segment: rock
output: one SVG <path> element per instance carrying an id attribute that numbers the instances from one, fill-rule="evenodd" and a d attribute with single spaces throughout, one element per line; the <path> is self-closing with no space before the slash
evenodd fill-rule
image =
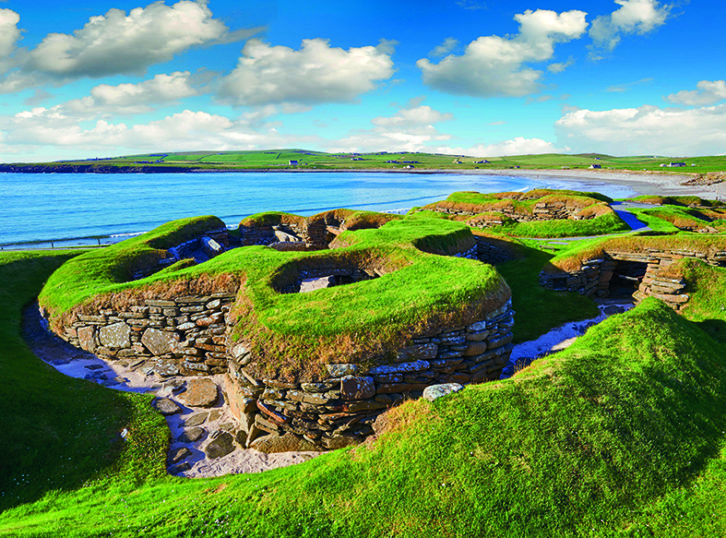
<path id="1" fill-rule="evenodd" d="M 192 379 L 187 382 L 187 387 L 185 392 L 181 393 L 178 397 L 185 405 L 192 407 L 211 407 L 215 405 L 219 399 L 218 394 L 218 386 L 210 379 L 203 378 L 201 379 Z"/>
<path id="2" fill-rule="evenodd" d="M 358 400 L 367 399 L 373 397 L 376 392 L 374 380 L 370 377 L 363 377 L 347 376 L 341 379 L 340 389 L 343 398 L 347 400 Z"/>
<path id="3" fill-rule="evenodd" d="M 185 447 L 174 450 L 172 450 L 169 455 L 169 462 L 172 464 L 178 463 L 180 461 L 192 455 L 192 452 L 188 448 Z"/>
<path id="4" fill-rule="evenodd" d="M 435 359 L 438 351 L 438 345 L 434 343 L 426 343 L 422 344 L 416 344 L 402 349 L 398 352 L 397 359 L 399 361 L 409 361 L 412 359 Z"/>
<path id="5" fill-rule="evenodd" d="M 214 409 L 209 412 L 208 422 L 213 422 L 217 420 L 221 417 L 222 413 L 222 409 Z"/>
<path id="6" fill-rule="evenodd" d="M 189 470 L 191 469 L 191 465 L 187 462 L 184 462 L 169 469 L 169 473 L 173 475 L 176 475 Z"/>
<path id="7" fill-rule="evenodd" d="M 181 411 L 181 407 L 177 404 L 171 400 L 167 398 L 157 398 L 152 402 L 152 406 L 156 409 L 163 415 L 168 416 L 177 413 Z"/>
<path id="8" fill-rule="evenodd" d="M 608 306 L 603 309 L 603 313 L 608 316 L 620 313 L 624 312 L 623 311 L 622 307 L 617 306 L 613 305 L 609 305 L 611 306 Z"/>
<path id="9" fill-rule="evenodd" d="M 341 434 L 337 434 L 330 438 L 323 441 L 326 448 L 330 450 L 334 450 L 357 444 L 361 441 L 357 438 L 349 435 Z"/>
<path id="10" fill-rule="evenodd" d="M 204 423 L 208 416 L 208 412 L 197 413 L 193 414 L 185 420 L 184 425 L 187 427 L 191 427 L 198 426 Z"/>
<path id="11" fill-rule="evenodd" d="M 247 441 L 248 433 L 244 430 L 240 430 L 236 432 L 235 437 L 235 441 L 241 448 L 245 448 Z"/>
<path id="12" fill-rule="evenodd" d="M 335 278 L 332 276 L 328 276 L 324 277 L 307 279 L 302 280 L 300 287 L 300 293 L 304 293 L 326 288 L 333 287 L 335 284 Z"/>
<path id="13" fill-rule="evenodd" d="M 180 370 L 176 365 L 172 363 L 167 361 L 158 360 L 154 362 L 153 370 L 161 376 L 168 377 L 174 376 L 180 374 Z"/>
<path id="14" fill-rule="evenodd" d="M 95 333 L 95 328 L 92 326 L 80 327 L 77 332 L 79 340 L 80 347 L 83 349 L 92 353 L 96 350 Z"/>
<path id="15" fill-rule="evenodd" d="M 175 332 L 162 331 L 154 328 L 147 328 L 141 338 L 141 341 L 152 354 L 157 356 L 162 355 L 176 351 L 179 337 Z"/>
<path id="16" fill-rule="evenodd" d="M 102 345 L 109 348 L 128 348 L 131 344 L 130 340 L 131 328 L 124 322 L 119 322 L 99 328 L 99 339 Z"/>
<path id="17" fill-rule="evenodd" d="M 327 364 L 326 368 L 328 372 L 331 377 L 342 377 L 348 375 L 354 375 L 358 373 L 359 369 L 358 365 L 352 364 Z"/>
<path id="18" fill-rule="evenodd" d="M 382 365 L 370 369 L 370 374 L 390 374 L 412 372 L 427 370 L 430 368 L 429 362 L 422 360 L 416 360 L 418 361 L 397 364 L 393 366 Z"/>
<path id="19" fill-rule="evenodd" d="M 449 383 L 447 384 L 440 384 L 428 386 L 423 393 L 423 398 L 430 402 L 432 402 L 444 396 L 463 390 L 463 385 L 456 383 Z"/>
<path id="20" fill-rule="evenodd" d="M 198 441 L 202 438 L 205 432 L 204 428 L 198 427 L 194 427 L 183 431 L 181 435 L 176 440 L 183 443 L 190 443 Z"/>
<path id="21" fill-rule="evenodd" d="M 251 443 L 249 447 L 265 453 L 275 453 L 297 451 L 321 451 L 319 447 L 308 441 L 288 432 L 282 435 L 274 433 L 260 437 Z"/>
<path id="22" fill-rule="evenodd" d="M 214 459 L 222 457 L 234 451 L 235 449 L 234 437 L 229 432 L 221 431 L 217 431 L 212 434 L 213 438 L 211 442 L 204 448 L 205 453 L 209 459 Z"/>
<path id="23" fill-rule="evenodd" d="M 201 239 L 201 244 L 203 252 L 208 256 L 212 258 L 224 252 L 224 247 L 217 242 L 213 239 L 207 236 L 203 236 Z"/>

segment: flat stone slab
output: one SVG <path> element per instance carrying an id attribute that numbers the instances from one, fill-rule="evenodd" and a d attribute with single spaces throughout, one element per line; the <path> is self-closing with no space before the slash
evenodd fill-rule
<path id="1" fill-rule="evenodd" d="M 156 409 L 163 415 L 168 416 L 177 413 L 181 411 L 181 407 L 177 404 L 171 400 L 167 398 L 158 398 L 152 402 L 152 406 Z"/>
<path id="2" fill-rule="evenodd" d="M 209 459 L 214 459 L 222 457 L 234 451 L 235 447 L 234 437 L 231 433 L 222 431 L 222 432 L 217 431 L 212 435 L 216 435 L 210 443 L 204 449 L 205 453 Z"/>
<path id="3" fill-rule="evenodd" d="M 199 441 L 203 436 L 205 432 L 204 428 L 198 427 L 193 427 L 183 431 L 181 435 L 177 439 L 179 442 L 188 443 Z"/>
<path id="4" fill-rule="evenodd" d="M 335 280 L 334 276 L 325 276 L 325 277 L 306 279 L 302 280 L 300 288 L 300 293 L 304 293 L 326 288 L 333 287 L 335 284 Z"/>
<path id="5" fill-rule="evenodd" d="M 130 340 L 131 328 L 125 323 L 123 321 L 100 328 L 99 331 L 99 338 L 102 345 L 111 348 L 127 348 L 131 345 Z"/>
<path id="6" fill-rule="evenodd" d="M 187 387 L 186 391 L 178 395 L 179 400 L 186 405 L 192 407 L 212 407 L 218 402 L 218 387 L 212 380 L 203 378 L 204 379 L 194 379 L 187 381 Z"/>
<path id="7" fill-rule="evenodd" d="M 449 383 L 445 384 L 440 384 L 428 386 L 423 393 L 423 398 L 430 402 L 432 402 L 440 398 L 459 391 L 463 390 L 463 385 L 456 383 Z"/>
<path id="8" fill-rule="evenodd" d="M 202 424 L 207 420 L 208 414 L 207 412 L 201 412 L 199 413 L 195 413 L 185 420 L 184 425 L 187 427 L 191 427 L 198 426 Z"/>
<path id="9" fill-rule="evenodd" d="M 141 339 L 141 341 L 152 354 L 158 356 L 166 354 L 175 351 L 179 340 L 179 336 L 175 332 L 163 331 L 153 328 L 147 328 Z"/>

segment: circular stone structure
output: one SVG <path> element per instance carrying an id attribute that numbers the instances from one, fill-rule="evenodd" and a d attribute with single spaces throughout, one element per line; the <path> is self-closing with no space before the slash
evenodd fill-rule
<path id="1" fill-rule="evenodd" d="M 477 244 L 466 224 L 421 215 L 403 217 L 341 210 L 309 217 L 269 213 L 245 219 L 237 233 L 230 233 L 216 216 L 172 221 L 146 234 L 69 260 L 50 277 L 38 300 L 52 330 L 70 343 L 110 360 L 143 361 L 160 376 L 227 374 L 223 390 L 248 446 L 267 452 L 337 448 L 359 442 L 372 432 L 371 424 L 379 414 L 407 398 L 420 397 L 427 386 L 444 383 L 464 384 L 497 379 L 510 354 L 513 326 L 510 289 L 492 266 L 476 260 Z M 296 248 L 276 248 L 276 243 L 302 243 Z M 321 285 L 305 286 L 315 280 Z"/>

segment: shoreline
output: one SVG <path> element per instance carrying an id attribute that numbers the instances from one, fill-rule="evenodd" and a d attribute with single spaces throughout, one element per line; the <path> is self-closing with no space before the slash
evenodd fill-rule
<path id="1" fill-rule="evenodd" d="M 392 175 L 400 174 L 512 177 L 524 178 L 538 182 L 553 180 L 565 183 L 572 182 L 576 191 L 582 189 L 582 183 L 590 183 L 587 189 L 598 191 L 597 184 L 622 186 L 634 191 L 632 196 L 643 195 L 689 195 L 711 200 L 726 200 L 726 182 L 710 184 L 684 185 L 684 182 L 694 178 L 695 174 L 675 174 L 629 170 L 559 169 L 450 169 L 293 169 L 189 170 L 185 173 L 202 173 L 206 172 L 223 173 L 279 173 L 290 172 L 298 174 L 326 174 L 340 172 L 347 173 Z M 78 237 L 34 240 L 2 244 L 2 250 L 14 251 L 19 250 L 38 250 L 53 249 L 98 247 L 117 242 L 107 240 L 116 234 L 121 236 L 130 235 L 125 233 L 113 233 L 109 237 L 92 235 L 87 237 Z M 78 242 L 86 239 L 90 242 L 82 244 Z M 546 184 L 534 188 L 548 188 Z"/>

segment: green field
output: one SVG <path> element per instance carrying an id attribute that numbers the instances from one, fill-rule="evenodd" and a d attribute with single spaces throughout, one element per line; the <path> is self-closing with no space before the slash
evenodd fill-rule
<path id="1" fill-rule="evenodd" d="M 342 232 L 332 250 L 282 253 L 260 245 L 234 249 L 200 265 L 176 264 L 147 278 L 129 282 L 129 274 L 164 255 L 164 249 L 221 224 L 214 216 L 171 222 L 151 232 L 110 247 L 88 251 L 0 253 L 0 382 L 0 456 L 0 536 L 193 536 L 314 537 L 627 536 L 726 536 L 726 270 L 689 257 L 670 268 L 686 278 L 691 299 L 681 316 L 653 298 L 594 327 L 564 351 L 541 358 L 509 379 L 475 385 L 438 401 L 410 400 L 384 414 L 376 438 L 359 446 L 333 451 L 303 464 L 262 473 L 195 479 L 168 476 L 164 465 L 170 436 L 163 417 L 150 406 L 151 396 L 113 391 L 88 381 L 63 376 L 32 354 L 21 336 L 22 309 L 37 297 L 57 316 L 88 302 L 126 290 L 192 280 L 200 276 L 249 278 L 246 295 L 262 322 L 282 335 L 280 342 L 252 335 L 296 356 L 295 346 L 313 337 L 335 351 L 334 333 L 356 330 L 367 337 L 387 326 L 394 333 L 428 315 L 451 313 L 505 285 L 512 291 L 515 342 L 530 340 L 563 323 L 595 317 L 598 309 L 589 298 L 574 293 L 550 291 L 539 285 L 540 270 L 577 267 L 582 259 L 600 256 L 606 247 L 644 251 L 668 246 L 705 252 L 724 249 L 723 234 L 681 232 L 674 224 L 698 220 L 718 228 L 720 211 L 701 199 L 667 199 L 664 206 L 633 210 L 655 230 L 650 232 L 550 242 L 514 236 L 508 227 L 474 231 L 501 243 L 513 258 L 495 267 L 451 256 L 473 241 L 469 227 L 430 210 L 398 218 L 367 212 L 346 212 L 363 228 Z M 306 297 L 271 292 L 268 280 L 296 263 L 315 263 L 326 256 L 359 256 L 388 260 L 396 270 L 378 279 L 319 291 Z M 490 204 L 491 196 L 457 192 L 445 204 Z M 244 220 L 245 224 L 280 222 L 281 213 L 263 213 Z M 329 326 L 308 323 L 322 308 L 333 313 Z M 561 199 L 580 199 L 584 193 L 559 193 Z M 603 197 L 597 195 L 583 207 L 599 207 Z M 518 209 L 527 212 L 533 201 L 523 200 Z M 562 220 L 562 228 L 588 222 Z M 426 282 L 426 295 L 410 284 Z M 573 235 L 563 228 L 557 236 Z"/>
<path id="2" fill-rule="evenodd" d="M 408 166 L 418 169 L 446 170 L 457 169 L 559 169 L 564 168 L 585 169 L 595 164 L 604 169 L 660 172 L 682 174 L 697 174 L 726 171 L 726 156 L 638 156 L 618 157 L 600 154 L 548 154 L 499 157 L 480 157 L 423 153 L 341 153 L 337 154 L 295 149 L 276 149 L 274 150 L 213 152 L 209 151 L 144 154 L 91 160 L 63 161 L 62 165 L 125 166 L 137 167 L 180 166 L 202 170 L 287 169 L 380 169 L 384 170 L 403 169 Z M 660 167 L 672 162 L 685 162 L 687 167 L 679 168 Z M 298 161 L 294 166 L 290 161 Z M 55 165 L 60 163 L 44 163 Z"/>

